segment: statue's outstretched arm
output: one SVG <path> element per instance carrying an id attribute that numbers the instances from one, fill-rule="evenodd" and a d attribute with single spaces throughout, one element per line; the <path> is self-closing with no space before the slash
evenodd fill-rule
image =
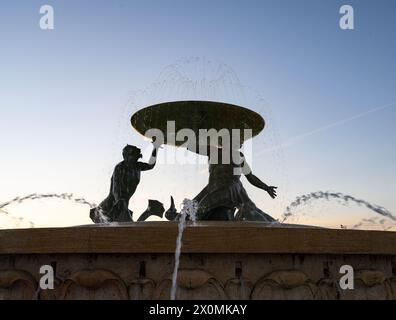
<path id="1" fill-rule="evenodd" d="M 254 186 L 261 189 L 266 191 L 273 199 L 277 196 L 276 191 L 277 187 L 271 186 L 269 186 L 252 173 L 251 169 L 247 163 L 242 153 L 240 153 L 240 154 L 242 158 L 242 164 L 241 169 L 242 167 L 242 172 L 250 183 Z"/>
<path id="2" fill-rule="evenodd" d="M 157 152 L 159 147 L 158 146 L 154 146 L 154 148 L 152 152 L 151 156 L 148 163 L 138 162 L 139 167 L 141 171 L 145 171 L 153 169 L 155 167 L 157 156 Z"/>
<path id="3" fill-rule="evenodd" d="M 275 198 L 277 196 L 276 191 L 277 187 L 271 186 L 269 186 L 262 181 L 256 176 L 252 173 L 248 173 L 250 174 L 245 175 L 247 179 L 252 185 L 256 187 L 264 190 L 273 198 Z"/>
<path id="4" fill-rule="evenodd" d="M 245 175 L 248 181 L 254 186 L 261 189 L 266 190 L 267 190 L 268 186 L 267 184 L 266 184 L 262 181 L 256 176 L 252 173 L 248 173 L 250 174 Z"/>

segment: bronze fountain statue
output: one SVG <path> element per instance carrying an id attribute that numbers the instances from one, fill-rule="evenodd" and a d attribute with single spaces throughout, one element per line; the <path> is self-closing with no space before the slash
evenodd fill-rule
<path id="1" fill-rule="evenodd" d="M 90 217 L 95 223 L 106 222 L 132 222 L 132 213 L 128 208 L 128 204 L 140 181 L 140 175 L 142 171 L 154 169 L 158 150 L 161 144 L 165 144 L 186 148 L 191 151 L 208 157 L 209 165 L 209 181 L 205 188 L 193 199 L 197 204 L 196 220 L 218 220 L 222 221 L 239 220 L 271 222 L 276 221 L 272 217 L 260 210 L 249 197 L 240 180 L 242 173 L 252 185 L 267 192 L 272 198 L 276 198 L 276 187 L 267 185 L 254 175 L 240 149 L 245 140 L 255 136 L 263 130 L 265 125 L 264 119 L 257 113 L 242 107 L 225 103 L 206 101 L 179 101 L 159 104 L 147 107 L 135 113 L 130 120 L 132 125 L 140 134 L 153 139 L 154 148 L 149 163 L 138 162 L 142 155 L 139 149 L 133 146 L 126 146 L 123 151 L 124 160 L 115 167 L 111 182 L 110 194 L 97 208 L 91 209 Z M 163 218 L 164 209 L 161 202 L 154 200 L 149 200 L 149 206 L 137 221 L 145 221 L 151 214 Z M 164 215 L 169 220 L 177 220 L 180 214 L 176 211 L 173 198 L 171 196 L 171 205 Z M 201 131 L 233 133 L 227 136 L 222 135 L 214 142 L 208 134 L 202 140 Z M 181 130 L 189 130 L 190 136 L 177 134 Z M 169 130 L 169 121 L 173 125 Z M 246 137 L 247 129 L 251 133 Z"/>
<path id="2" fill-rule="evenodd" d="M 156 163 L 157 150 L 160 147 L 153 142 L 154 148 L 149 163 L 137 161 L 142 157 L 141 150 L 134 146 L 128 145 L 124 148 L 122 153 L 124 160 L 116 165 L 111 180 L 110 192 L 107 198 L 101 202 L 99 206 L 90 210 L 90 217 L 94 223 L 113 222 L 133 222 L 132 213 L 128 208 L 129 200 L 135 192 L 140 180 L 141 172 L 153 169 Z M 142 217 L 153 215 L 157 215 L 162 218 L 164 210 L 162 203 L 154 200 L 149 200 L 149 207 L 142 215 Z"/>

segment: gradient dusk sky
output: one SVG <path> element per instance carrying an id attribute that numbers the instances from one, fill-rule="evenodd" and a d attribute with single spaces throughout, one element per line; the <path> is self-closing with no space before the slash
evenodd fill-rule
<path id="1" fill-rule="evenodd" d="M 255 174 L 270 184 L 279 186 L 279 198 L 273 201 L 263 191 L 252 188 L 244 178 L 243 182 L 256 205 L 278 219 L 287 205 L 299 195 L 320 190 L 332 190 L 352 195 L 385 207 L 396 214 L 396 150 L 394 141 L 396 134 L 396 2 L 392 0 L 335 1 L 331 0 L 279 0 L 267 1 L 207 0 L 81 1 L 18 0 L 0 2 L 0 147 L 0 204 L 15 197 L 35 193 L 72 193 L 97 203 L 107 196 L 112 169 L 121 158 L 121 148 L 129 142 L 144 147 L 150 144 L 131 129 L 126 133 L 132 111 L 130 101 L 136 95 L 148 102 L 162 102 L 163 98 L 150 96 L 155 82 L 166 77 L 166 66 L 188 65 L 198 60 L 223 66 L 226 74 L 238 76 L 240 88 L 247 88 L 242 99 L 215 93 L 211 96 L 230 102 L 253 104 L 245 105 L 261 113 L 268 123 L 263 135 L 253 142 L 252 167 Z M 208 176 L 205 168 L 186 170 L 179 164 L 167 166 L 161 164 L 152 171 L 142 174 L 142 182 L 130 203 L 136 218 L 146 206 L 147 198 L 155 198 L 169 205 L 169 195 L 174 194 L 179 204 L 186 197 L 192 198 L 205 184 Z M 22 216 L 40 226 L 65 226 L 91 223 L 88 216 L 88 207 L 54 200 L 24 203 L 7 208 L 12 217 Z M 335 203 L 312 203 L 297 222 L 334 227 L 351 224 L 376 215 L 364 208 L 346 208 Z M 53 6 L 55 13 L 55 30 L 41 30 L 39 8 L 45 4 Z M 346 3 L 354 7 L 355 30 L 340 30 L 340 7 Z M 16 220 L 0 217 L 1 227 L 13 227 Z M 186 98 L 182 92 L 169 94 L 170 101 Z M 264 108 L 258 100 L 252 92 L 257 93 L 267 101 Z M 177 80 L 168 79 L 170 87 Z"/>

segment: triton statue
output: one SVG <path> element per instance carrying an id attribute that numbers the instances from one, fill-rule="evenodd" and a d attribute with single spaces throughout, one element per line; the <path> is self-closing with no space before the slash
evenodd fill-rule
<path id="1" fill-rule="evenodd" d="M 138 132 L 147 137 L 152 137 L 149 133 L 150 129 L 154 129 L 164 134 L 163 143 L 179 147 L 185 147 L 189 150 L 209 157 L 209 181 L 207 185 L 194 199 L 198 204 L 197 220 L 243 220 L 273 222 L 273 218 L 259 209 L 249 197 L 240 180 L 242 173 L 251 184 L 266 191 L 272 198 L 276 198 L 276 187 L 267 185 L 254 175 L 248 165 L 244 156 L 239 150 L 244 141 L 257 135 L 264 129 L 265 123 L 263 118 L 254 111 L 238 106 L 219 102 L 203 101 L 178 101 L 163 103 L 147 107 L 136 112 L 131 119 L 131 124 Z M 215 146 L 205 140 L 203 145 L 199 135 L 202 130 L 214 130 L 218 132 L 225 129 L 230 133 L 237 132 L 237 143 L 231 142 L 227 148 L 227 144 Z M 180 217 L 175 208 L 173 199 L 171 196 L 171 206 L 164 216 L 169 220 L 176 220 Z M 194 141 L 189 141 L 187 136 L 181 134 L 185 139 L 177 140 L 178 132 L 188 129 L 198 139 Z M 250 130 L 250 136 L 245 136 L 245 130 Z M 202 148 L 195 148 L 195 146 L 203 146 L 203 153 L 201 152 Z M 227 162 L 222 156 L 228 154 Z M 168 127 L 171 121 L 173 127 Z"/>
<path id="2" fill-rule="evenodd" d="M 148 163 L 138 161 L 142 156 L 140 149 L 134 146 L 128 145 L 124 148 L 122 153 L 124 160 L 116 165 L 111 180 L 110 192 L 107 198 L 101 202 L 99 206 L 90 210 L 90 217 L 95 223 L 112 222 L 132 222 L 132 212 L 128 208 L 129 200 L 135 192 L 140 180 L 141 172 L 153 169 L 156 163 L 156 157 L 159 146 L 153 139 L 153 151 L 150 159 Z M 147 209 L 142 215 L 141 220 L 151 215 L 155 215 L 162 217 L 164 210 L 162 203 L 155 200 L 149 200 L 149 204 Z"/>
<path id="3" fill-rule="evenodd" d="M 256 187 L 262 189 L 268 193 L 272 198 L 276 198 L 276 187 L 267 185 L 253 174 L 243 154 L 239 151 L 224 147 L 220 148 L 208 146 L 205 153 L 197 152 L 200 154 L 209 157 L 209 180 L 207 185 L 193 200 L 197 202 L 198 208 L 196 215 L 196 220 L 242 220 L 272 222 L 276 220 L 261 210 L 260 210 L 249 197 L 240 180 L 241 174 L 244 174 L 248 181 Z M 167 211 L 165 215 L 168 220 L 178 219 L 178 214 L 175 209 L 172 197 L 171 202 L 171 208 Z M 195 151 L 189 148 L 186 148 L 191 151 Z M 202 146 L 199 150 L 203 150 Z M 238 210 L 235 215 L 236 208 Z"/>

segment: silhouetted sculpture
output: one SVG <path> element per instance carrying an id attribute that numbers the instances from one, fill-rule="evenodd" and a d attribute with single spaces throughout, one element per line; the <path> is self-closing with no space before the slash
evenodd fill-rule
<path id="1" fill-rule="evenodd" d="M 129 222 L 133 221 L 132 216 L 133 212 L 128 209 L 129 201 L 136 189 L 140 181 L 141 172 L 153 169 L 156 163 L 157 151 L 159 147 L 153 140 L 153 151 L 149 163 L 144 163 L 138 161 L 142 156 L 140 149 L 134 146 L 128 145 L 124 148 L 122 153 L 124 160 L 115 167 L 111 180 L 110 192 L 107 198 L 101 202 L 99 206 L 90 210 L 90 217 L 95 223 L 110 222 Z M 149 205 L 143 216 L 155 215 L 162 217 L 164 210 L 162 203 L 154 200 L 150 200 Z"/>
<path id="2" fill-rule="evenodd" d="M 277 187 L 267 185 L 254 175 L 249 167 L 243 154 L 238 150 L 233 150 L 229 148 L 208 147 L 207 152 L 209 159 L 209 180 L 207 185 L 194 199 L 198 204 L 197 220 L 246 220 L 270 222 L 275 221 L 272 217 L 260 210 L 249 197 L 240 180 L 242 174 L 244 174 L 248 181 L 256 187 L 262 189 L 268 193 L 272 198 L 276 198 L 276 191 Z M 212 160 L 212 156 L 217 156 L 218 159 Z M 228 159 L 222 159 L 225 154 Z M 238 210 L 234 217 L 235 209 L 239 209 Z"/>
<path id="3" fill-rule="evenodd" d="M 161 218 L 163 217 L 163 214 L 165 210 L 162 203 L 156 200 L 149 200 L 148 206 L 147 208 L 141 215 L 137 221 L 144 221 L 148 218 L 153 215 L 157 216 Z"/>
<path id="4" fill-rule="evenodd" d="M 267 185 L 254 175 L 248 165 L 244 156 L 240 151 L 227 148 L 220 148 L 209 146 L 207 148 L 196 148 L 200 150 L 187 149 L 209 157 L 209 181 L 207 185 L 193 200 L 198 203 L 198 209 L 196 216 L 196 220 L 242 220 L 271 222 L 276 221 L 272 217 L 260 210 L 249 197 L 240 180 L 241 174 L 244 174 L 248 181 L 256 187 L 265 190 L 272 198 L 276 198 L 276 191 L 277 187 Z M 173 199 L 171 196 L 171 207 L 166 211 L 165 216 L 168 220 L 178 219 L 179 215 L 175 208 Z M 211 159 L 214 155 L 217 159 Z M 222 157 L 226 155 L 226 160 Z M 204 149 L 206 152 L 200 152 Z M 238 210 L 235 215 L 236 208 Z"/>
<path id="5" fill-rule="evenodd" d="M 187 147 L 191 151 L 201 154 L 201 148 L 194 150 L 194 144 L 198 145 L 208 151 L 202 155 L 209 156 L 209 181 L 207 185 L 194 199 L 198 204 L 197 220 L 244 220 L 272 222 L 274 219 L 259 209 L 249 197 L 240 180 L 242 173 L 251 184 L 266 191 L 272 198 L 276 198 L 276 187 L 267 185 L 252 173 L 243 155 L 239 150 L 243 143 L 259 134 L 265 128 L 265 121 L 258 113 L 243 107 L 223 102 L 190 100 L 188 101 L 180 101 L 166 102 L 146 107 L 133 114 L 131 118 L 131 124 L 141 134 L 149 137 L 150 128 L 164 133 L 164 143 L 168 145 Z M 201 137 L 202 131 L 210 135 L 210 143 L 218 132 L 222 139 L 223 147 L 207 147 L 211 144 Z M 169 220 L 178 219 L 179 215 L 176 210 L 173 199 L 171 197 L 171 206 L 164 216 Z M 229 155 L 232 161 L 223 161 L 222 154 Z M 224 130 L 228 137 L 219 132 Z M 229 137 L 232 143 L 226 143 Z M 169 122 L 172 122 L 172 127 L 169 127 Z M 182 129 L 188 129 L 182 133 Z M 219 145 L 215 141 L 213 145 Z M 213 160 L 218 157 L 218 161 Z"/>

